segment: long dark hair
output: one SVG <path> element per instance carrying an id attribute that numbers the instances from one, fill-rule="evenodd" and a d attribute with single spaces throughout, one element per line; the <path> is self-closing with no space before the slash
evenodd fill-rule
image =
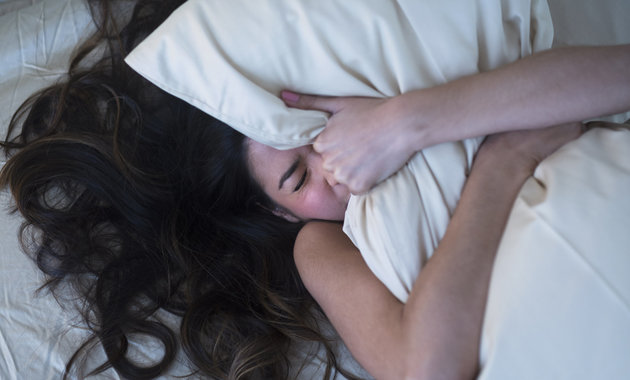
<path id="1" fill-rule="evenodd" d="M 149 84 L 125 65 L 122 58 L 176 8 L 182 0 L 138 0 L 128 24 L 118 25 L 120 7 L 110 1 L 90 1 L 98 32 L 81 46 L 72 60 L 65 80 L 30 97 L 12 118 L 6 140 L 2 144 L 9 159 L 0 175 L 0 186 L 11 188 L 17 210 L 24 216 L 21 243 L 47 277 L 46 288 L 59 298 L 67 283 L 80 295 L 82 315 L 93 333 L 67 364 L 66 377 L 96 342 L 102 344 L 108 360 L 89 374 L 95 374 L 112 367 L 126 378 L 152 378 L 164 373 L 173 362 L 180 344 L 197 372 L 217 378 L 241 379 L 260 378 L 287 378 L 291 372 L 291 350 L 297 342 L 315 342 L 323 345 L 327 356 L 325 378 L 331 378 L 336 370 L 353 377 L 337 366 L 332 343 L 321 333 L 322 314 L 302 284 L 294 264 L 291 248 L 300 225 L 287 222 L 267 211 L 274 206 L 251 177 L 245 159 L 245 138 L 233 129 Z M 128 358 L 129 342 L 136 333 L 159 339 L 165 348 L 159 361 L 141 366 Z M 152 316 L 161 309 L 181 317 L 180 332 L 175 332 Z"/>

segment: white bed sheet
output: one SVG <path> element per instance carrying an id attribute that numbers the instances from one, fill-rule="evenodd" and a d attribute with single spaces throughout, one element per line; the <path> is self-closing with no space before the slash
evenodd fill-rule
<path id="1" fill-rule="evenodd" d="M 0 195 L 1 212 L 0 217 L 0 287 L 2 291 L 0 310 L 0 378 L 8 380 L 30 378 L 50 379 L 59 377 L 71 353 L 70 348 L 85 335 L 83 330 L 69 327 L 74 324 L 72 313 L 64 312 L 55 300 L 43 293 L 39 296 L 34 295 L 43 278 L 33 264 L 21 251 L 17 237 L 21 220 L 18 215 L 9 215 L 10 195 L 4 190 Z M 88 24 L 82 3 L 75 1 L 42 2 L 37 0 L 5 0 L 0 5 L 0 108 L 0 132 L 4 137 L 11 114 L 28 95 L 40 88 L 52 83 L 62 72 L 70 51 L 79 40 L 82 31 Z M 118 379 L 113 372 L 108 378 Z M 4 156 L 0 164 L 4 165 Z"/>
<path id="2" fill-rule="evenodd" d="M 45 293 L 36 297 L 33 292 L 40 284 L 41 277 L 33 265 L 20 250 L 16 235 L 21 218 L 7 213 L 10 202 L 8 194 L 1 192 L 0 200 L 0 286 L 2 290 L 0 300 L 0 379 L 58 379 L 65 362 L 86 332 L 79 327 L 74 327 L 75 317 L 71 310 L 65 311 Z M 4 135 L 9 117 L 20 103 L 35 90 L 54 82 L 63 71 L 72 50 L 88 29 L 89 21 L 82 0 L 0 0 L 0 133 Z M 621 36 L 630 36 L 626 29 L 617 26 L 627 23 L 623 16 L 630 14 L 629 2 L 622 0 L 590 1 L 551 0 L 550 4 L 558 32 L 558 44 L 589 42 L 605 43 Z M 582 37 L 572 38 L 578 35 L 584 20 L 589 23 L 592 19 L 603 34 L 587 33 Z M 155 354 L 156 347 L 148 343 L 136 345 L 138 355 L 148 357 Z M 106 379 L 119 379 L 111 369 L 98 377 Z M 317 371 L 305 371 L 303 378 L 317 378 Z M 184 374 L 185 365 L 180 365 L 171 373 Z M 97 350 L 94 362 L 99 363 L 103 353 Z M 509 358 L 504 359 L 504 365 L 510 366 Z"/>

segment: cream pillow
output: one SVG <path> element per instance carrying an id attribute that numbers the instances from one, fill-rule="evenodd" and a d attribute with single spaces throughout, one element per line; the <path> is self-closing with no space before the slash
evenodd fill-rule
<path id="1" fill-rule="evenodd" d="M 281 148 L 289 148 L 309 143 L 322 129 L 327 119 L 323 112 L 288 109 L 278 97 L 281 90 L 286 88 L 301 92 L 334 95 L 390 96 L 411 90 L 436 85 L 461 76 L 490 69 L 550 46 L 553 34 L 547 3 L 543 0 L 300 0 L 188 0 L 126 58 L 126 62 L 139 73 L 166 91 L 188 102 L 259 142 Z"/>

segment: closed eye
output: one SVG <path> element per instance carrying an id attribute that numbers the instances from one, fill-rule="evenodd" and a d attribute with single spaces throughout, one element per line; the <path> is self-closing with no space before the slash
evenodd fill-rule
<path id="1" fill-rule="evenodd" d="M 305 170 L 302 176 L 296 185 L 294 189 L 294 192 L 298 191 L 304 184 L 307 176 L 307 170 Z"/>

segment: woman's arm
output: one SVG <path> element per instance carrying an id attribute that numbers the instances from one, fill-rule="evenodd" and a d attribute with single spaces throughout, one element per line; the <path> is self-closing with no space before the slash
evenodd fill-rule
<path id="1" fill-rule="evenodd" d="M 407 110 L 404 116 L 409 127 L 417 132 L 415 144 L 421 146 L 506 131 L 538 128 L 613 114 L 630 110 L 630 45 L 587 47 L 570 47 L 551 49 L 517 61 L 492 71 L 462 78 L 445 85 L 429 89 L 425 95 L 419 92 L 404 94 L 396 100 L 402 103 L 397 108 Z M 421 114 L 413 109 L 424 102 L 428 104 L 421 108 Z"/>
<path id="2" fill-rule="evenodd" d="M 323 155 L 325 167 L 333 172 L 339 182 L 347 184 L 354 193 L 364 192 L 399 169 L 416 151 L 434 144 L 504 131 L 536 128 L 627 111 L 630 107 L 630 44 L 605 47 L 582 47 L 558 48 L 536 54 L 492 71 L 470 76 L 436 87 L 411 92 L 388 99 L 362 98 L 334 98 L 282 93 L 287 105 L 300 108 L 324 110 L 331 113 L 328 125 L 315 142 L 314 149 Z"/>
<path id="3" fill-rule="evenodd" d="M 522 184 L 539 161 L 563 143 L 579 135 L 579 128 L 575 125 L 535 132 L 522 132 L 493 137 L 482 145 L 463 193 L 447 232 L 433 256 L 422 270 L 412 290 L 407 304 L 401 304 L 370 271 L 358 252 L 336 224 L 310 223 L 299 234 L 295 248 L 295 259 L 304 283 L 325 312 L 355 357 L 371 374 L 380 379 L 472 379 L 477 371 L 478 347 L 488 285 L 495 253 L 513 202 Z"/>

